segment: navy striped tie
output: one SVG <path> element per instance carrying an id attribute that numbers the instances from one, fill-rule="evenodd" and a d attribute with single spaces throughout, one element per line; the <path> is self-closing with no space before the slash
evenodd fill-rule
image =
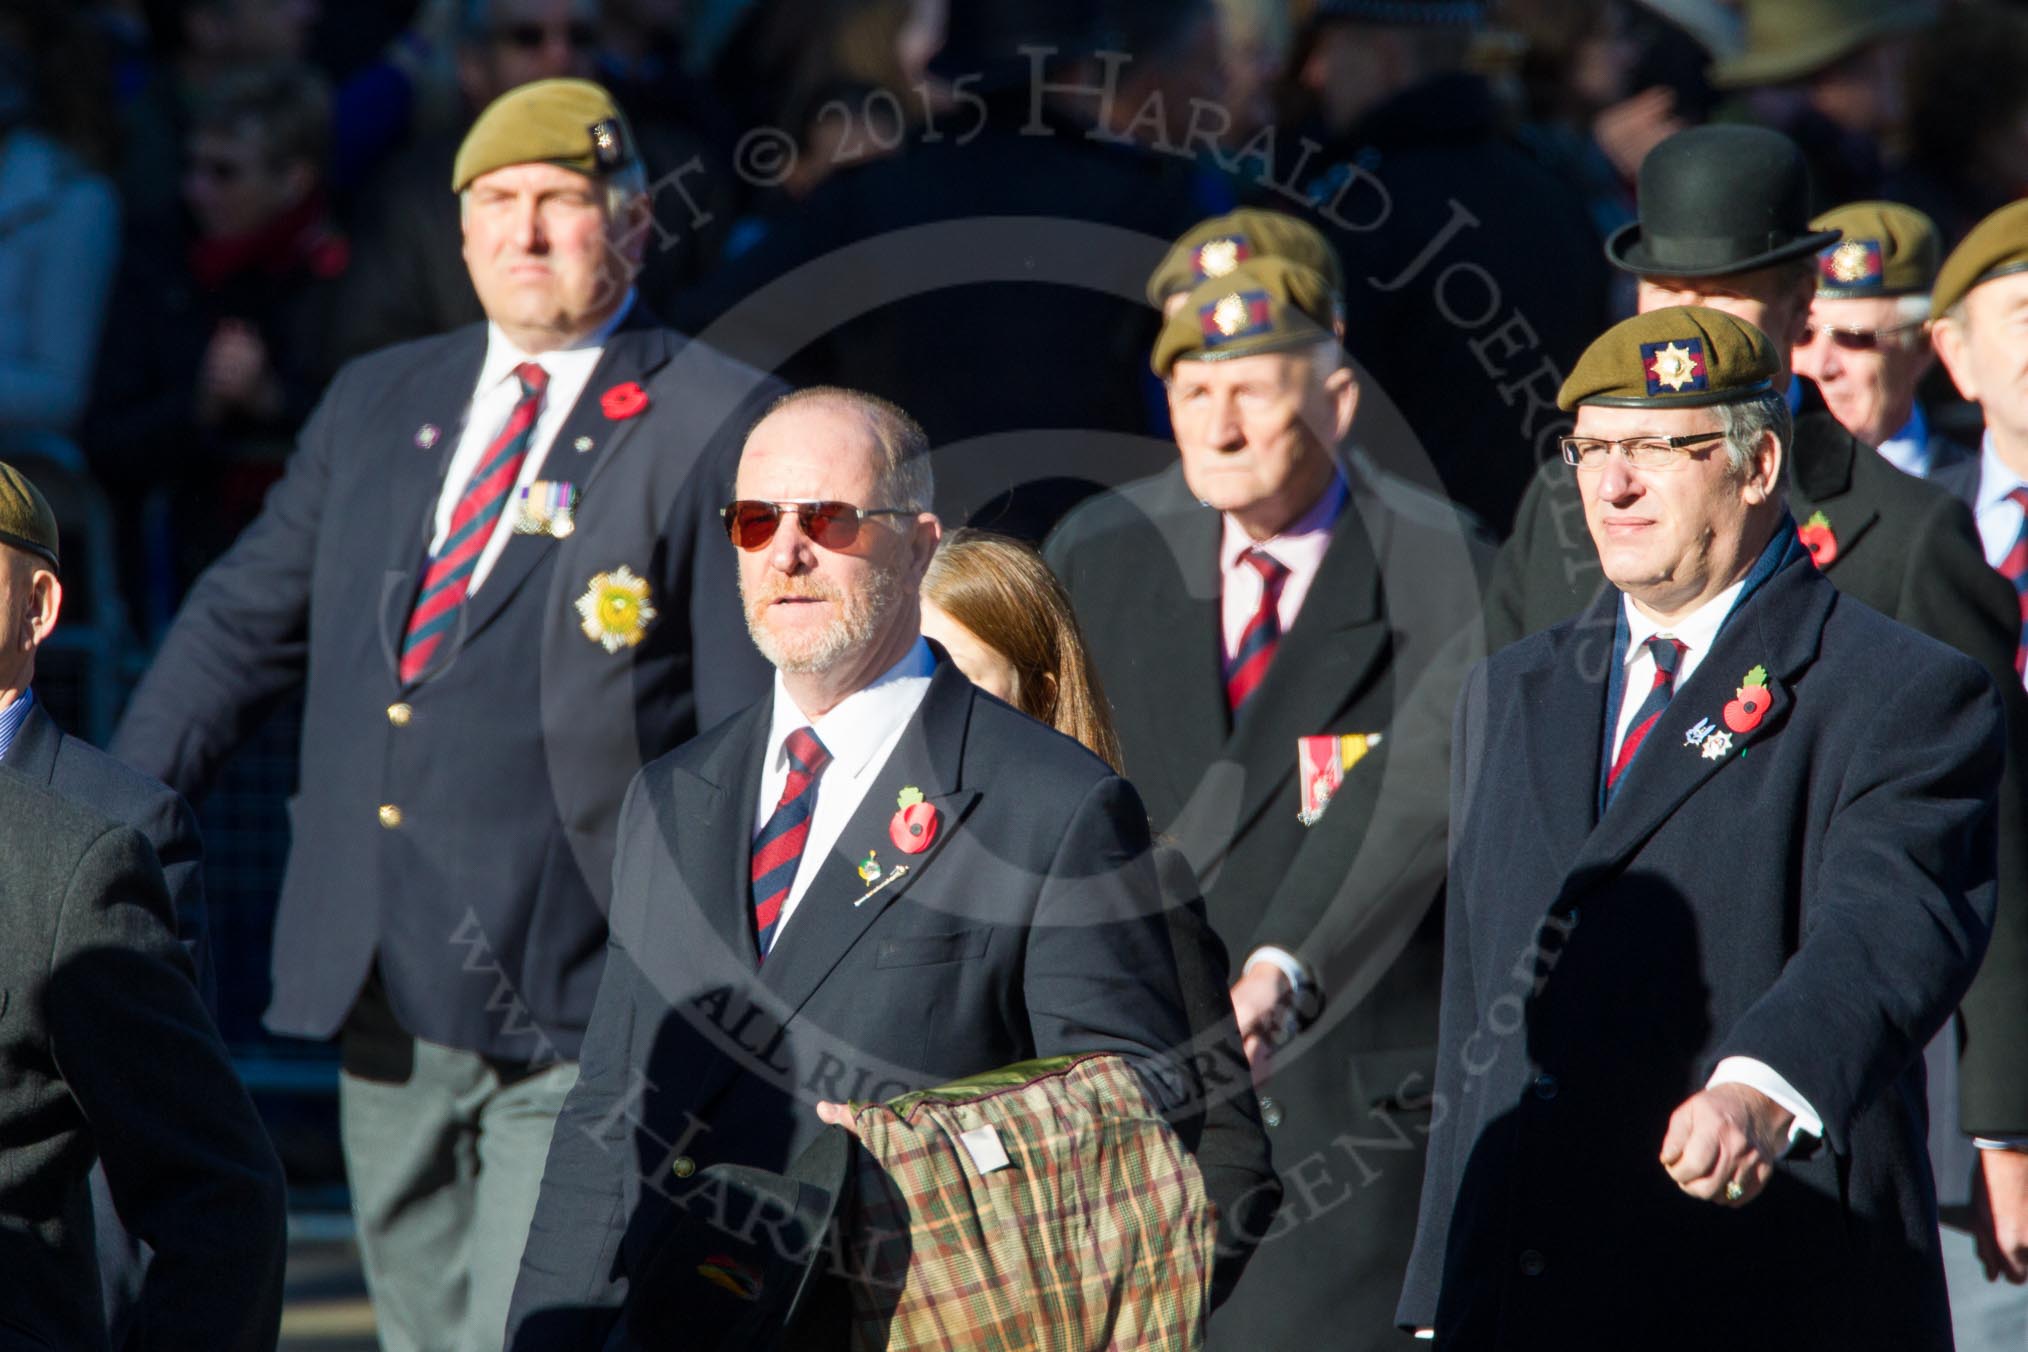
<path id="1" fill-rule="evenodd" d="M 1262 580 L 1262 595 L 1255 612 L 1242 632 L 1227 679 L 1228 705 L 1235 715 L 1265 677 L 1281 635 L 1278 605 L 1290 569 L 1260 549 L 1249 549 L 1241 559 L 1259 574 Z"/>
<path id="2" fill-rule="evenodd" d="M 810 729 L 801 728 L 791 732 L 784 741 L 790 768 L 778 805 L 752 844 L 751 883 L 754 927 L 759 955 L 765 959 L 776 933 L 804 851 L 817 794 L 817 779 L 831 755 Z"/>
<path id="3" fill-rule="evenodd" d="M 2023 521 L 2015 542 L 1998 565 L 1998 570 L 2014 587 L 2017 593 L 2021 625 L 2016 657 L 2017 674 L 2028 676 L 2028 489 L 2017 486 L 2005 496 L 2023 510 Z"/>
<path id="4" fill-rule="evenodd" d="M 1653 685 L 1635 714 L 1633 722 L 1623 740 L 1618 754 L 1608 772 L 1607 785 L 1608 796 L 1661 715 L 1673 694 L 1673 683 L 1680 659 L 1687 646 L 1675 639 L 1658 636 L 1645 641 L 1656 667 Z"/>
<path id="5" fill-rule="evenodd" d="M 523 392 L 503 428 L 488 447 L 455 506 L 445 541 L 430 561 L 408 623 L 400 660 L 400 679 L 410 685 L 427 670 L 456 624 L 478 562 L 518 479 L 539 413 L 548 375 L 538 363 L 528 362 L 514 368 Z"/>

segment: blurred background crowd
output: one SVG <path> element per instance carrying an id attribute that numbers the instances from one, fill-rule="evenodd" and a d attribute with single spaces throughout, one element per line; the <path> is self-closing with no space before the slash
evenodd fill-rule
<path id="1" fill-rule="evenodd" d="M 1633 217 L 1635 173 L 1652 146 L 1688 125 L 1745 120 L 1785 131 L 1811 161 L 1818 208 L 1883 197 L 1927 211 L 1949 247 L 1982 215 L 2028 190 L 2028 6 L 1993 0 L 1498 0 L 1479 23 L 1391 28 L 1374 4 L 1313 0 L 8 0 L 0 0 L 0 459 L 31 466 L 65 518 L 68 605 L 39 686 L 66 724 L 100 741 L 188 585 L 254 515 L 332 373 L 351 356 L 482 319 L 461 260 L 451 158 L 475 113 L 507 89 L 544 76 L 587 75 L 611 87 L 633 123 L 655 185 L 656 230 L 637 288 L 657 315 L 789 379 L 871 389 L 916 413 L 932 436 L 946 515 L 1036 540 L 1082 494 L 1166 465 L 1174 455 L 1145 357 L 1159 319 L 1137 292 L 1160 251 L 1198 219 L 1252 201 L 1313 206 L 1347 260 L 1346 342 L 1374 396 L 1364 439 L 1419 467 L 1500 535 L 1555 432 L 1530 412 L 1557 387 L 1530 383 L 1541 362 L 1559 371 L 1632 302 L 1629 278 L 1606 267 L 1602 239 Z M 285 839 L 296 726 L 285 708 L 203 807 L 223 1030 L 248 1067 L 298 1185 L 337 1184 L 336 1142 L 289 1122 L 317 1118 L 322 1052 L 279 1046 L 262 1035 L 270 909 Z M 1033 253 L 957 249 L 848 254 L 906 231 L 1010 217 L 1110 228 L 1062 235 L 1033 226 Z M 1948 385 L 1935 389 L 1931 423 L 1950 428 Z M 823 271 L 847 255 L 862 292 Z"/>

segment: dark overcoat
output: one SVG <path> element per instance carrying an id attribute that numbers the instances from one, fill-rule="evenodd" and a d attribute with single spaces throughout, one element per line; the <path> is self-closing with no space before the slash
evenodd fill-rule
<path id="1" fill-rule="evenodd" d="M 1619 592 L 1606 594 L 1584 616 L 1502 650 L 1477 669 L 1458 710 L 1438 1106 L 1417 1243 L 1399 1314 L 1404 1325 L 1436 1324 L 1439 1348 L 1950 1347 L 1950 1321 L 1938 1250 L 1920 1052 L 1963 995 L 1984 948 L 1994 903 L 1994 798 L 2003 759 L 2003 715 L 1990 678 L 1968 659 L 1842 595 L 1794 548 L 1784 565 L 1740 602 L 1700 665 L 1667 706 L 1602 814 L 1597 810 Z M 1657 1160 L 1671 1114 L 1728 1055 L 1757 1058 L 1786 1078 L 1823 1119 L 1822 1147 L 1781 1161 L 1765 1194 L 1735 1210 L 1682 1194 Z M 1773 704 L 1751 731 L 1728 731 L 1722 711 L 1753 667 L 1765 667 Z"/>
<path id="2" fill-rule="evenodd" d="M 228 754 L 284 697 L 303 693 L 299 792 L 290 805 L 292 844 L 277 916 L 270 1028 L 289 1035 L 328 1038 L 343 1024 L 377 959 L 401 1027 L 427 1041 L 516 1061 L 574 1056 L 599 980 L 616 811 L 634 770 L 765 690 L 768 671 L 744 632 L 730 548 L 719 521 L 746 429 L 776 386 L 767 377 L 654 324 L 638 310 L 613 336 L 546 456 L 540 477 L 574 485 L 581 498 L 569 535 L 515 534 L 465 608 L 456 645 L 415 683 L 397 674 L 403 630 L 425 563 L 435 507 L 487 346 L 483 325 L 389 349 L 350 363 L 332 383 L 260 517 L 194 587 L 114 737 L 115 754 L 194 797 Z M 578 601 L 622 568 L 643 581 L 653 611 L 638 645 L 609 647 L 587 634 Z M 646 409 L 608 413 L 604 393 L 628 381 L 645 387 Z"/>

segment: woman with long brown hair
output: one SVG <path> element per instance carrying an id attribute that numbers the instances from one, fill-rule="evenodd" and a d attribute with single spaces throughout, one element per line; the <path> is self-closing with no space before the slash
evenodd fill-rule
<path id="1" fill-rule="evenodd" d="M 945 534 L 921 585 L 923 634 L 942 645 L 962 671 L 981 688 L 1082 743 L 1119 772 L 1122 768 L 1120 748 L 1098 675 L 1087 658 L 1083 641 L 1068 595 L 1042 558 L 1030 547 L 1008 536 L 962 527 Z"/>

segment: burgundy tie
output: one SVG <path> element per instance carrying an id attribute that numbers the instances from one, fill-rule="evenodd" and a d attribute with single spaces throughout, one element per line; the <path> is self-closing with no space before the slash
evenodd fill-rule
<path id="1" fill-rule="evenodd" d="M 1652 686 L 1635 715 L 1634 721 L 1622 742 L 1619 753 L 1608 772 L 1607 791 L 1611 793 L 1616 783 L 1663 712 L 1673 693 L 1673 684 L 1679 661 L 1687 646 L 1673 638 L 1655 637 L 1645 641 L 1656 667 Z"/>
<path id="2" fill-rule="evenodd" d="M 541 365 L 529 361 L 513 368 L 523 390 L 505 425 L 488 447 L 454 507 L 446 539 L 429 563 L 407 626 L 400 662 L 400 680 L 408 685 L 425 673 L 455 627 L 477 564 L 519 476 L 539 413 L 548 377 Z"/>
<path id="3" fill-rule="evenodd" d="M 2028 677 L 2028 488 L 2016 487 L 2006 495 L 2023 510 L 2023 521 L 2013 545 L 1998 565 L 1998 570 L 2016 589 L 2022 625 L 2022 632 L 2017 646 L 2016 667 L 2018 673 Z"/>
<path id="4" fill-rule="evenodd" d="M 809 831 L 816 795 L 817 779 L 831 755 L 809 728 L 798 728 L 787 736 L 784 747 L 791 767 L 778 805 L 753 843 L 750 869 L 754 927 L 759 954 L 764 958 L 771 947 L 784 906 L 795 879 Z"/>
<path id="5" fill-rule="evenodd" d="M 1235 715 L 1265 677 L 1281 635 L 1278 604 L 1290 571 L 1285 565 L 1259 549 L 1250 549 L 1241 559 L 1262 578 L 1262 593 L 1257 609 L 1242 632 L 1226 682 L 1229 708 Z"/>

